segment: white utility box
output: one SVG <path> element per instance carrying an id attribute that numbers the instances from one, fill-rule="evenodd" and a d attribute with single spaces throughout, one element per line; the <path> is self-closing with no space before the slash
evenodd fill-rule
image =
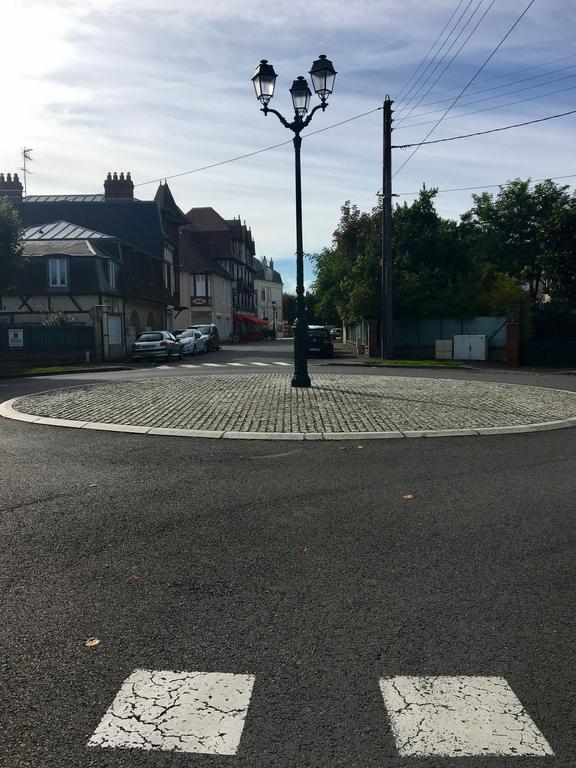
<path id="1" fill-rule="evenodd" d="M 454 359 L 467 360 L 486 360 L 487 354 L 487 339 L 485 335 L 462 335 L 453 337 L 453 355 Z"/>
<path id="2" fill-rule="evenodd" d="M 453 343 L 451 339 L 444 340 L 438 339 L 435 342 L 435 359 L 452 359 L 453 347 Z"/>

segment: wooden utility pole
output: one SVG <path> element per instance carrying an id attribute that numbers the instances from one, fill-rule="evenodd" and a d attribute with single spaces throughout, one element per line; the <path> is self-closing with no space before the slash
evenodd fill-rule
<path id="1" fill-rule="evenodd" d="M 383 171 L 382 194 L 382 250 L 381 267 L 382 273 L 381 286 L 380 351 L 383 359 L 392 359 L 394 354 L 393 325 L 393 269 L 392 246 L 392 170 L 391 163 L 392 155 L 391 151 L 392 129 L 392 102 L 387 94 L 383 106 Z"/>

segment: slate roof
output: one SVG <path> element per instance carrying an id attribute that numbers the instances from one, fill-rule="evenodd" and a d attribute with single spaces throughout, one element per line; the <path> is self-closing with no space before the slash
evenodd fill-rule
<path id="1" fill-rule="evenodd" d="M 189 272 L 214 273 L 233 281 L 232 275 L 216 260 L 219 258 L 231 258 L 229 234 L 218 232 L 193 232 L 189 230 L 182 230 L 180 237 L 180 255 L 182 268 Z"/>
<path id="2" fill-rule="evenodd" d="M 162 209 L 170 214 L 173 221 L 182 225 L 186 225 L 188 222 L 185 215 L 176 203 L 167 183 L 161 183 L 155 195 L 154 200 L 159 204 Z"/>
<path id="3" fill-rule="evenodd" d="M 263 281 L 284 284 L 280 273 L 273 269 L 272 270 L 272 276 L 271 280 L 266 277 L 266 272 L 271 268 L 269 267 L 265 268 L 259 259 L 254 258 L 255 278 Z"/>
<path id="4" fill-rule="evenodd" d="M 110 235 L 87 228 L 78 226 L 66 221 L 56 221 L 50 223 L 28 227 L 24 232 L 24 238 L 26 241 L 39 240 L 81 240 L 114 239 Z"/>
<path id="5" fill-rule="evenodd" d="M 192 230 L 197 231 L 207 231 L 211 232 L 220 231 L 231 232 L 228 223 L 211 207 L 197 207 L 189 210 L 185 216 Z"/>
<path id="6" fill-rule="evenodd" d="M 42 225 L 51 222 L 65 221 L 75 225 L 112 236 L 141 251 L 163 260 L 164 254 L 164 247 L 167 237 L 162 225 L 159 204 L 155 201 L 143 201 L 131 199 L 104 199 L 104 195 L 31 196 L 13 204 L 20 215 L 23 226 L 27 228 Z"/>

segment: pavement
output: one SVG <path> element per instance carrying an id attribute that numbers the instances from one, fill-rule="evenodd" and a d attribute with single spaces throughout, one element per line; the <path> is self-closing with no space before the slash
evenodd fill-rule
<path id="1" fill-rule="evenodd" d="M 286 372 L 221 376 L 178 376 L 143 379 L 112 384 L 79 386 L 13 399 L 0 406 L 0 416 L 56 426 L 195 437 L 250 439 L 333 439 L 481 435 L 497 433 L 552 429 L 576 425 L 576 396 L 572 392 L 521 385 L 445 379 L 402 377 L 369 377 L 316 373 L 312 377 L 312 387 L 306 389 L 292 388 L 290 374 Z M 290 366 L 286 361 L 272 361 L 271 367 Z M 254 363 L 269 368 L 267 363 Z"/>
<path id="2" fill-rule="evenodd" d="M 69 429 L 0 418 L 0 764 L 15 768 L 251 768 L 258 766 L 321 768 L 574 768 L 576 764 L 576 618 L 572 599 L 576 583 L 574 520 L 576 434 L 573 429 L 426 440 L 266 441 L 181 439 L 173 436 Z M 3 390 L 12 399 L 51 387 L 98 386 L 187 379 L 191 388 L 206 378 L 237 379 L 233 366 L 214 370 L 170 368 L 50 381 L 20 381 Z M 538 383 L 539 393 L 576 386 L 573 378 L 517 375 L 507 383 Z M 248 353 L 242 362 L 264 381 L 272 369 L 251 364 L 283 359 L 273 347 Z M 212 360 L 235 362 L 239 354 L 226 352 Z M 443 384 L 465 374 L 434 375 Z M 349 377 L 378 382 L 381 373 Z M 314 377 L 327 370 L 313 364 Z"/>

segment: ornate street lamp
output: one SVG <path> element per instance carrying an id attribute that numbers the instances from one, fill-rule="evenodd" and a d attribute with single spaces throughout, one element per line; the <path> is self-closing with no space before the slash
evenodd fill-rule
<path id="1" fill-rule="evenodd" d="M 295 114 L 292 122 L 288 122 L 277 110 L 271 109 L 268 105 L 273 96 L 276 78 L 276 74 L 272 66 L 265 59 L 260 62 L 252 78 L 257 98 L 263 105 L 261 111 L 266 115 L 270 112 L 276 115 L 282 124 L 294 133 L 295 166 L 296 223 L 297 259 L 296 290 L 297 297 L 294 342 L 294 372 L 292 380 L 292 387 L 310 387 L 311 383 L 307 368 L 307 327 L 304 302 L 304 281 L 302 221 L 301 176 L 300 153 L 302 140 L 301 133 L 309 124 L 313 116 L 318 109 L 326 110 L 327 99 L 333 91 L 336 72 L 332 64 L 323 54 L 313 64 L 310 73 L 315 93 L 319 96 L 320 101 L 307 116 L 312 95 L 306 79 L 300 76 L 294 81 L 290 90 Z"/>

